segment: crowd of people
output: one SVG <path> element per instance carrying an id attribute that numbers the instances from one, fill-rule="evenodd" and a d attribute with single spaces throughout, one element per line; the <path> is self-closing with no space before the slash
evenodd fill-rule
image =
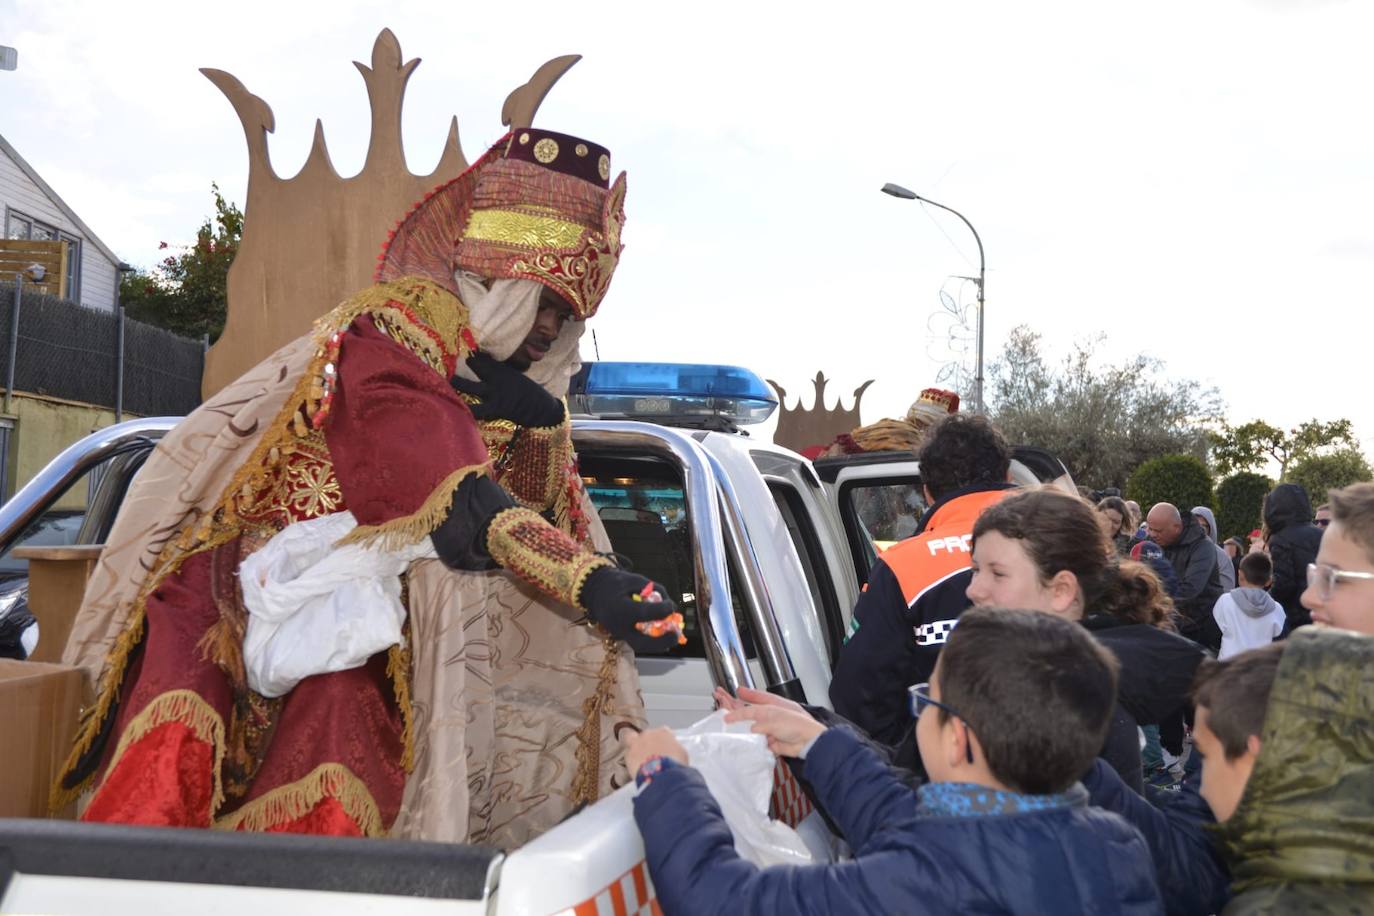
<path id="1" fill-rule="evenodd" d="M 983 417 L 954 414 L 931 427 L 918 450 L 928 508 L 912 536 L 883 553 L 874 567 L 833 673 L 830 711 L 748 689 L 715 695 L 730 721 L 747 721 L 790 766 L 832 830 L 845 839 L 854 856 L 834 864 L 759 869 L 738 857 L 719 808 L 672 733 L 661 728 L 630 736 L 628 760 L 640 787 L 634 806 L 660 903 L 666 913 L 749 912 L 852 913 L 903 912 L 1145 913 L 1374 912 L 1374 587 L 1374 482 L 1332 491 L 1319 523 L 1301 486 L 1281 484 L 1264 500 L 1263 525 L 1250 541 L 1221 543 L 1210 507 L 1138 506 L 1114 496 L 1095 503 L 1051 487 L 1015 490 L 1007 483 L 1010 453 L 1000 433 Z"/>

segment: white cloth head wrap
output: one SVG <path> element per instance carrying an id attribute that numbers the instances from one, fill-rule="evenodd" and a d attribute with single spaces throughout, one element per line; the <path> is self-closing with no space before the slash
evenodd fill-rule
<path id="1" fill-rule="evenodd" d="M 458 271 L 455 276 L 461 301 L 468 307 L 474 333 L 482 350 L 498 360 L 505 360 L 516 352 L 530 332 L 538 315 L 539 301 L 545 286 L 533 280 L 500 278 L 490 281 L 468 271 Z M 579 342 L 585 328 L 585 322 L 568 320 L 545 356 L 531 365 L 526 374 L 557 398 L 565 397 L 571 378 L 581 366 Z M 462 377 L 475 380 L 475 376 L 466 365 L 460 363 L 456 371 Z"/>

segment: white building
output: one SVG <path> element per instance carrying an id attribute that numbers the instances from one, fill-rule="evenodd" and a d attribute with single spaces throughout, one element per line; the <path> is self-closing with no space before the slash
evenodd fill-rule
<path id="1" fill-rule="evenodd" d="M 4 238 L 41 240 L 62 239 L 70 243 L 68 267 L 68 297 L 86 307 L 107 312 L 114 310 L 118 258 L 90 229 L 4 138 L 0 135 L 0 227 Z"/>

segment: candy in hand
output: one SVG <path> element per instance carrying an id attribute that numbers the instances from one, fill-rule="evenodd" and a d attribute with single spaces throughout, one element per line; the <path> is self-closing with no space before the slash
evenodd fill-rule
<path id="1" fill-rule="evenodd" d="M 684 634 L 685 622 L 683 615 L 676 611 L 663 618 L 637 622 L 634 627 L 640 632 L 655 639 L 670 633 L 676 633 L 678 645 L 685 645 L 687 640 Z M 637 602 L 661 603 L 663 599 L 651 582 L 631 599 Z"/>

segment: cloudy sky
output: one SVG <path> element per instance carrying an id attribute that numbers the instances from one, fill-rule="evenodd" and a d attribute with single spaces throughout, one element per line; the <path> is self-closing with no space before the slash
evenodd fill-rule
<path id="1" fill-rule="evenodd" d="M 18 48 L 19 70 L 0 74 L 0 131 L 120 257 L 142 266 L 157 261 L 159 241 L 185 241 L 211 209 L 210 181 L 242 203 L 248 174 L 242 130 L 228 103 L 196 68 L 227 69 L 275 111 L 271 151 L 277 174 L 292 176 L 305 160 L 315 119 L 322 118 L 335 168 L 349 176 L 363 165 L 369 109 L 353 60 L 368 61 L 377 32 L 390 26 L 408 57 L 422 58 L 406 95 L 405 136 L 412 171 L 430 172 L 454 114 L 470 159 L 501 135 L 500 104 L 544 60 L 567 52 L 586 55 L 545 101 L 536 124 L 602 141 L 629 175 L 627 253 L 595 328 L 602 358 L 742 363 L 810 398 L 809 377 L 822 368 L 845 396 L 867 378 L 877 379 L 863 402 L 865 421 L 900 413 L 948 359 L 939 290 L 971 299 L 972 289 L 949 277 L 977 273 L 976 245 L 954 216 L 878 193 L 891 180 L 964 212 L 982 234 L 987 256 L 987 353 L 990 362 L 1016 324 L 1032 325 L 1059 355 L 1076 339 L 1105 333 L 1104 360 L 1145 352 L 1166 360 L 1170 381 L 1217 385 L 1235 423 L 1258 417 L 1283 425 L 1344 416 L 1374 445 L 1374 401 L 1368 396 L 1371 290 L 1374 286 L 1373 6 L 1353 0 L 1158 0 L 1152 3 L 960 1 L 807 5 L 774 3 L 389 3 L 201 3 L 0 0 L 0 43 Z"/>

